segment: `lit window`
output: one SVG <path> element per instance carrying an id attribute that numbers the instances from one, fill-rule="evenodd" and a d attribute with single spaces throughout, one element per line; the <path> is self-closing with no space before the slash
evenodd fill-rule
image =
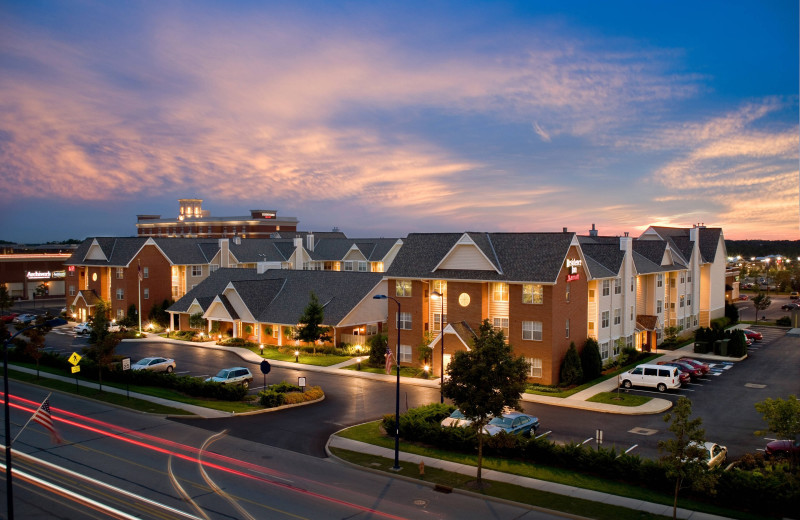
<path id="1" fill-rule="evenodd" d="M 534 321 L 522 321 L 522 340 L 542 341 L 542 322 Z"/>
<path id="2" fill-rule="evenodd" d="M 543 286 L 540 284 L 523 284 L 522 289 L 522 303 L 529 304 L 543 304 Z"/>
<path id="3" fill-rule="evenodd" d="M 498 302 L 508 302 L 508 284 L 501 282 L 496 282 L 492 284 L 492 295 L 493 301 Z"/>
<path id="4" fill-rule="evenodd" d="M 122 268 L 117 268 L 116 271 L 116 278 L 119 279 L 123 279 L 124 275 L 124 269 Z"/>
<path id="5" fill-rule="evenodd" d="M 122 319 L 125 317 L 124 310 L 125 309 L 120 308 L 116 310 L 116 315 L 117 319 Z"/>
<path id="6" fill-rule="evenodd" d="M 124 300 L 124 289 L 122 288 L 118 288 L 116 291 L 117 300 Z"/>
<path id="7" fill-rule="evenodd" d="M 685 296 L 681 294 L 679 302 L 679 305 L 682 309 L 685 305 Z"/>
<path id="8" fill-rule="evenodd" d="M 409 280 L 396 280 L 396 296 L 401 297 L 412 297 L 412 282 Z"/>
<path id="9" fill-rule="evenodd" d="M 566 283 L 565 296 L 565 300 L 568 304 L 570 302 L 570 298 L 571 292 L 570 283 L 568 282 Z"/>

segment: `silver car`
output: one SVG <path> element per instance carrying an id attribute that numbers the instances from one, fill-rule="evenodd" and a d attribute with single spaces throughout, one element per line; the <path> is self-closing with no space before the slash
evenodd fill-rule
<path id="1" fill-rule="evenodd" d="M 142 359 L 131 365 L 131 370 L 149 370 L 153 371 L 171 373 L 175 370 L 176 364 L 174 359 L 169 359 L 161 357 L 148 357 Z"/>
<path id="2" fill-rule="evenodd" d="M 248 389 L 250 383 L 253 381 L 253 377 L 249 369 L 244 367 L 233 367 L 220 370 L 214 377 L 210 377 L 205 380 L 207 382 L 217 382 L 225 384 L 238 384 Z"/>

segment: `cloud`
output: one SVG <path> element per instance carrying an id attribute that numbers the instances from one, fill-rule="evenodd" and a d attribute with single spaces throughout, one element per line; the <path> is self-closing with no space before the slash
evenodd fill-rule
<path id="1" fill-rule="evenodd" d="M 540 136 L 541 139 L 545 142 L 551 142 L 551 139 L 549 134 L 544 130 L 541 127 L 537 122 L 534 122 L 533 125 L 534 130 L 536 134 Z"/>

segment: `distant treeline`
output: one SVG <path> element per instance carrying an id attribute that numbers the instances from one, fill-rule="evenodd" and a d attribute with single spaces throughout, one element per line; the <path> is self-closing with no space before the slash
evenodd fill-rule
<path id="1" fill-rule="evenodd" d="M 791 241 L 789 240 L 725 240 L 726 247 L 728 256 L 741 256 L 744 258 L 755 257 L 759 257 L 771 255 L 779 255 L 794 258 L 800 257 L 800 240 Z"/>

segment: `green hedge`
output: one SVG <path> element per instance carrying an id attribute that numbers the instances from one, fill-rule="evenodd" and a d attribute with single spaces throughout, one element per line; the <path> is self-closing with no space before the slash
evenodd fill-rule
<path id="1" fill-rule="evenodd" d="M 286 393 L 291 392 L 298 392 L 302 391 L 300 386 L 282 381 L 282 382 L 275 384 L 269 386 L 266 390 L 259 392 L 258 397 L 261 405 L 267 407 L 275 407 L 280 406 L 286 403 Z"/>
<path id="2" fill-rule="evenodd" d="M 568 469 L 641 486 L 671 495 L 674 490 L 674 481 L 667 478 L 665 469 L 660 462 L 619 452 L 614 448 L 601 447 L 596 449 L 580 444 L 558 445 L 544 438 L 539 439 L 502 433 L 484 440 L 484 455 L 527 461 L 532 463 Z M 722 472 L 716 488 L 716 497 L 687 491 L 684 496 L 721 504 L 728 508 L 746 510 L 763 514 L 780 516 L 796 510 L 800 501 L 800 476 L 784 472 L 767 474 L 763 471 L 733 470 Z M 410 410 L 400 417 L 400 436 L 408 441 L 417 442 L 440 449 L 474 454 L 477 450 L 477 436 L 473 428 L 441 427 L 440 422 L 454 410 L 453 405 L 433 404 Z M 382 425 L 386 432 L 394 432 L 394 414 L 384 416 Z"/>

